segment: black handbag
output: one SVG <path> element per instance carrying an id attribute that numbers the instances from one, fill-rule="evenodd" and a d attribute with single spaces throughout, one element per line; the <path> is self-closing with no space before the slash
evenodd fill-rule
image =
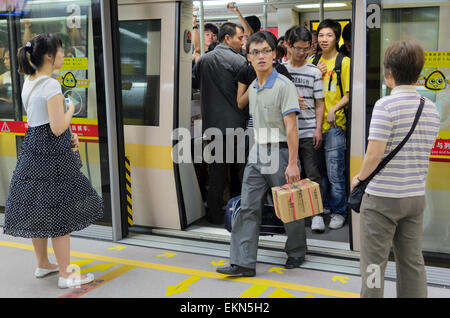
<path id="1" fill-rule="evenodd" d="M 412 126 L 410 130 L 406 136 L 398 146 L 382 160 L 382 161 L 372 173 L 371 175 L 364 180 L 361 180 L 359 183 L 352 191 L 347 202 L 351 209 L 358 213 L 359 213 L 363 195 L 367 186 L 373 177 L 383 169 L 386 165 L 400 150 L 408 140 L 412 134 L 417 124 L 422 112 L 424 105 L 425 101 L 423 97 L 421 97 L 419 107 L 416 114 L 415 119 Z"/>

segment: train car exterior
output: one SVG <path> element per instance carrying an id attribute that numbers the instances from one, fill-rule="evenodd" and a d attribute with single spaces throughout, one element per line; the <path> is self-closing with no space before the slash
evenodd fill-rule
<path id="1" fill-rule="evenodd" d="M 193 162 L 173 160 L 183 142 L 185 151 L 202 138 L 195 124 L 195 112 L 191 87 L 192 53 L 191 42 L 193 1 L 97 0 L 45 1 L 19 1 L 16 7 L 0 7 L 0 120 L 0 226 L 3 221 L 3 210 L 17 157 L 27 126 L 20 93 L 24 78 L 16 72 L 17 62 L 14 52 L 36 33 L 55 32 L 62 38 L 65 51 L 65 64 L 55 77 L 62 83 L 64 95 L 76 101 L 76 114 L 70 128 L 80 136 L 80 152 L 84 164 L 82 169 L 104 200 L 106 213 L 102 220 L 78 235 L 117 241 L 127 236 L 130 228 L 185 230 L 204 215 L 203 201 Z M 355 0 L 345 1 L 346 11 L 322 11 L 325 18 L 352 20 L 351 95 L 348 111 L 347 180 L 351 179 L 360 170 L 365 151 L 372 109 L 376 100 L 390 93 L 383 81 L 382 55 L 386 47 L 394 41 L 407 37 L 415 38 L 421 42 L 426 52 L 425 66 L 417 85 L 418 92 L 435 102 L 441 114 L 440 133 L 431 154 L 427 184 L 424 223 L 423 248 L 426 260 L 448 265 L 450 253 L 450 216 L 447 212 L 450 205 L 450 103 L 449 98 L 450 42 L 444 31 L 449 29 L 450 1 L 430 1 Z M 295 1 L 265 1 L 270 4 L 283 6 L 274 14 L 262 9 L 258 13 L 265 25 L 281 34 L 292 24 L 311 26 L 321 18 L 317 11 L 292 11 Z M 359 215 L 352 212 L 349 230 L 349 251 L 359 251 Z"/>

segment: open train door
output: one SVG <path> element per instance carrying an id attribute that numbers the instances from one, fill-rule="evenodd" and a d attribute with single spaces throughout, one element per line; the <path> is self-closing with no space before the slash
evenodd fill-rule
<path id="1" fill-rule="evenodd" d="M 192 3 L 176 2 L 130 4 L 126 1 L 118 1 L 118 18 L 121 96 L 118 107 L 121 107 L 124 134 L 125 156 L 123 163 L 126 168 L 126 205 L 123 209 L 123 218 L 129 226 L 140 227 L 154 227 L 170 229 L 183 229 L 196 218 L 201 217 L 202 209 L 201 197 L 192 163 L 177 164 L 172 157 L 173 146 L 178 142 L 172 138 L 174 129 L 181 127 L 190 128 L 191 60 L 191 51 L 184 49 L 184 30 L 189 28 L 192 15 Z"/>

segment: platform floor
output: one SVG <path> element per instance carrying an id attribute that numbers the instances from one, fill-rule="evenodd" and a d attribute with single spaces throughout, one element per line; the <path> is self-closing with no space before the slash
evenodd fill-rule
<path id="1" fill-rule="evenodd" d="M 331 272 L 299 268 L 291 270 L 286 270 L 278 265 L 260 263 L 257 267 L 257 276 L 249 278 L 237 278 L 231 279 L 215 272 L 216 267 L 227 264 L 228 259 L 209 256 L 164 250 L 75 237 L 71 237 L 71 258 L 73 263 L 81 267 L 82 273 L 91 272 L 97 277 L 94 282 L 77 289 L 57 289 L 57 273 L 41 279 L 36 279 L 33 275 L 36 263 L 30 239 L 15 238 L 0 233 L 0 298 L 18 297 L 23 298 L 95 298 L 99 297 L 106 298 L 116 297 L 125 298 L 258 298 L 359 298 L 361 280 L 359 276 L 345 275 Z M 428 294 L 430 298 L 450 298 L 450 289 L 428 286 Z M 395 282 L 385 281 L 385 298 L 395 297 Z M 55 262 L 53 250 L 49 248 L 49 258 Z"/>

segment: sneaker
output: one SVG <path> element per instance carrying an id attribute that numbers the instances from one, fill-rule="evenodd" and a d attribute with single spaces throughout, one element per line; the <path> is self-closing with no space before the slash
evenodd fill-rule
<path id="1" fill-rule="evenodd" d="M 216 268 L 216 272 L 227 275 L 231 276 L 248 277 L 252 277 L 256 275 L 256 271 L 253 269 L 247 268 L 232 264 L 231 266 Z"/>
<path id="2" fill-rule="evenodd" d="M 300 265 L 304 262 L 305 258 L 304 256 L 302 257 L 288 257 L 287 261 L 285 265 L 286 270 L 287 269 L 291 269 L 300 267 Z"/>
<path id="3" fill-rule="evenodd" d="M 313 217 L 311 226 L 311 230 L 315 232 L 323 233 L 325 230 L 325 224 L 322 216 L 320 215 L 318 215 Z"/>
<path id="4" fill-rule="evenodd" d="M 77 287 L 81 285 L 90 283 L 90 282 L 94 281 L 95 277 L 92 273 L 88 273 L 86 277 L 86 278 L 79 280 L 71 278 L 67 278 L 59 277 L 58 284 L 59 289 L 72 288 Z"/>
<path id="5" fill-rule="evenodd" d="M 337 229 L 342 228 L 344 224 L 346 219 L 341 215 L 339 214 L 333 214 L 332 213 L 331 218 L 329 225 L 329 228 L 333 229 Z"/>
<path id="6" fill-rule="evenodd" d="M 327 208 L 323 208 L 323 214 L 330 214 L 331 212 L 331 210 Z"/>

